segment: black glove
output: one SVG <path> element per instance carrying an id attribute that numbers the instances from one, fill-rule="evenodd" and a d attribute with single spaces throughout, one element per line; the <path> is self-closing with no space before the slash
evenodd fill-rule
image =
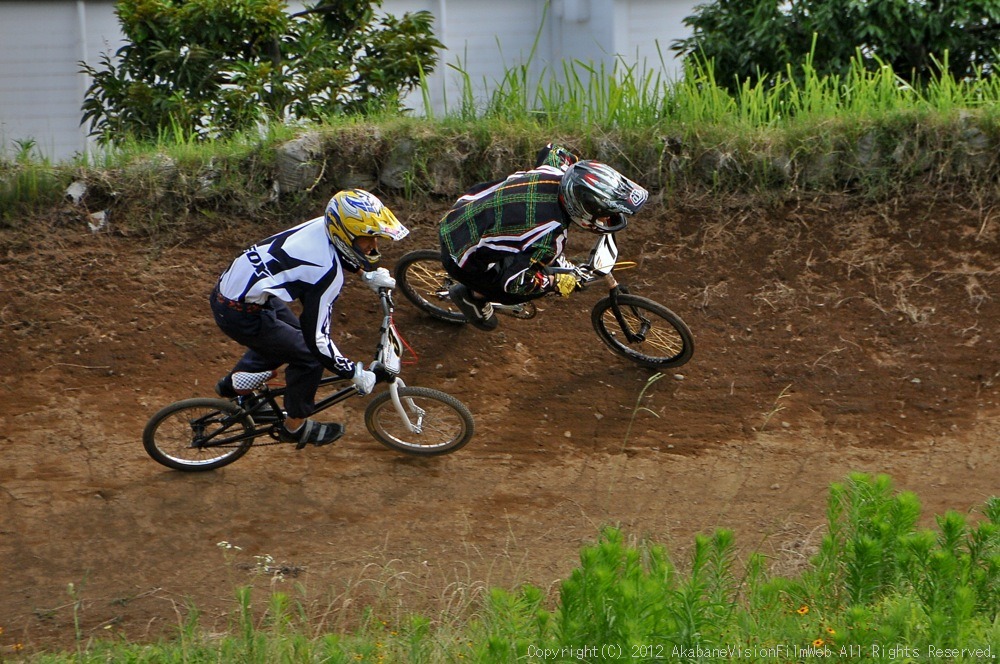
<path id="1" fill-rule="evenodd" d="M 375 374 L 376 384 L 392 382 L 395 378 L 396 374 L 390 372 L 381 362 L 373 362 L 369 368 L 369 370 Z"/>

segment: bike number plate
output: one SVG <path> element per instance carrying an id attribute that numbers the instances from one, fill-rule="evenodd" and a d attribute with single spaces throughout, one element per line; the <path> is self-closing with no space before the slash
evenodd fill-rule
<path id="1" fill-rule="evenodd" d="M 613 234 L 607 234 L 601 236 L 591 253 L 591 258 L 590 262 L 594 272 L 605 275 L 610 273 L 614 268 L 618 255 L 618 248 L 615 240 Z"/>
<path id="2" fill-rule="evenodd" d="M 380 362 L 391 372 L 398 373 L 401 368 L 402 342 L 393 324 L 390 324 L 386 333 L 380 354 Z"/>

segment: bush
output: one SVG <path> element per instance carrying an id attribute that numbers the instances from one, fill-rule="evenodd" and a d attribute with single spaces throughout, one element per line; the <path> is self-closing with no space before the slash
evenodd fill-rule
<path id="1" fill-rule="evenodd" d="M 302 12 L 289 16 L 284 0 L 120 0 L 115 8 L 127 42 L 113 58 L 103 55 L 100 68 L 80 63 L 93 82 L 85 95 L 83 122 L 91 121 L 91 133 L 106 143 L 126 138 L 147 139 L 227 136 L 266 122 L 320 120 L 334 115 L 399 109 L 399 98 L 418 83 L 422 74 L 433 70 L 441 43 L 433 37 L 431 13 L 424 11 L 376 20 L 372 8 L 381 1 L 353 0 L 332 4 L 316 3 Z"/>
<path id="2" fill-rule="evenodd" d="M 907 83 L 926 83 L 940 74 L 944 62 L 954 77 L 960 80 L 994 69 L 998 59 L 996 47 L 1000 33 L 1000 7 L 997 3 L 972 0 L 941 2 L 902 0 L 882 0 L 878 2 L 858 2 L 854 0 L 806 0 L 790 3 L 773 0 L 718 0 L 698 6 L 694 13 L 683 21 L 693 31 L 689 38 L 674 41 L 671 48 L 688 60 L 712 63 L 717 81 L 735 93 L 744 83 L 786 75 L 786 63 L 800 61 L 810 54 L 819 74 L 846 77 L 856 56 L 872 71 L 886 65 Z"/>

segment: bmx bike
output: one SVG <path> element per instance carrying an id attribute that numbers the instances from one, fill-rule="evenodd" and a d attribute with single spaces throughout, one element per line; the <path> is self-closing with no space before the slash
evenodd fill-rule
<path id="1" fill-rule="evenodd" d="M 582 289 L 603 281 L 610 292 L 595 304 L 591 312 L 591 320 L 596 333 L 612 352 L 641 366 L 654 369 L 677 367 L 689 361 L 694 353 L 693 335 L 685 322 L 675 313 L 663 305 L 648 298 L 631 294 L 626 286 L 618 282 L 613 273 L 616 268 L 635 265 L 631 262 L 618 262 L 618 248 L 613 233 L 601 235 L 591 250 L 587 261 L 577 266 L 562 260 L 546 268 L 548 274 L 571 273 L 577 278 Z M 407 299 L 419 309 L 435 319 L 456 324 L 467 323 L 466 317 L 450 299 L 449 289 L 456 282 L 443 268 L 439 250 L 412 250 L 397 261 L 394 275 L 399 288 Z M 521 319 L 532 319 L 538 312 L 533 300 L 525 303 L 511 305 L 491 303 L 495 312 Z"/>
<path id="2" fill-rule="evenodd" d="M 151 417 L 143 431 L 143 445 L 148 455 L 164 466 L 181 471 L 208 471 L 233 463 L 255 446 L 290 444 L 279 440 L 279 431 L 286 417 L 279 403 L 287 388 L 267 385 L 274 372 L 234 374 L 248 394 L 233 399 L 195 398 L 178 401 L 163 408 Z M 384 316 L 374 361 L 381 364 L 391 376 L 387 390 L 375 395 L 364 411 L 365 426 L 373 437 L 388 448 L 411 455 L 432 456 L 454 452 L 468 443 L 475 431 L 473 415 L 464 404 L 449 394 L 431 388 L 406 386 L 400 376 L 403 342 L 393 322 L 393 302 L 390 290 L 383 288 L 378 291 Z M 353 383 L 336 375 L 321 379 L 320 389 L 337 389 L 316 402 L 317 413 L 360 393 Z"/>

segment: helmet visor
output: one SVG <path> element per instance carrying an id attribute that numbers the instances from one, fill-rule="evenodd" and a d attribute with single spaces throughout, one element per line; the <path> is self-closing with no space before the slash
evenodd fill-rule
<path id="1" fill-rule="evenodd" d="M 616 232 L 625 228 L 627 224 L 628 217 L 620 213 L 615 213 L 608 216 L 597 218 L 593 218 L 591 222 L 595 230 L 602 233 L 611 233 Z"/>
<path id="2" fill-rule="evenodd" d="M 591 191 L 583 191 L 579 198 L 585 214 L 589 218 L 585 220 L 592 229 L 601 232 L 615 232 L 625 227 L 627 223 L 626 216 L 619 211 L 610 210 L 606 202 L 602 201 Z"/>

